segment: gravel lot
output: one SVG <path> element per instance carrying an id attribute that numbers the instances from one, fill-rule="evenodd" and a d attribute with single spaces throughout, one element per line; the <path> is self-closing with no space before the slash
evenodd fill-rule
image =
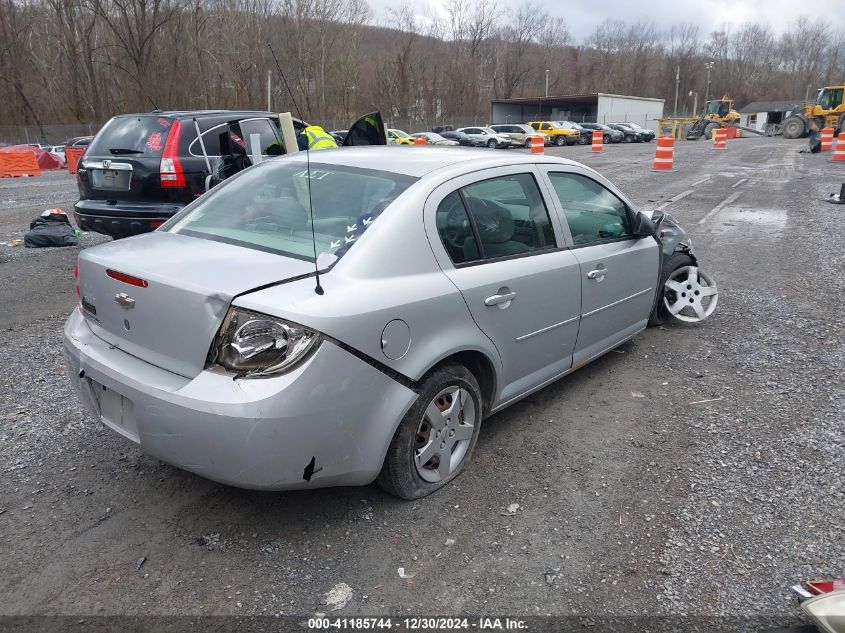
<path id="1" fill-rule="evenodd" d="M 548 150 L 595 166 L 648 210 L 678 196 L 668 208 L 691 232 L 695 253 L 722 289 L 717 313 L 701 326 L 652 328 L 607 356 L 486 421 L 472 467 L 452 485 L 425 500 L 407 504 L 386 496 L 375 487 L 260 494 L 219 485 L 153 460 L 83 414 L 64 377 L 61 353 L 62 321 L 73 305 L 72 270 L 77 248 L 33 250 L 0 245 L 0 460 L 4 484 L 0 491 L 0 615 L 260 614 L 363 614 L 662 615 L 698 617 L 746 616 L 788 623 L 798 616 L 788 586 L 813 577 L 841 576 L 845 559 L 845 380 L 845 337 L 843 255 L 845 208 L 823 202 L 845 179 L 845 166 L 820 155 L 798 154 L 807 142 L 754 137 L 730 142 L 727 152 L 713 151 L 706 142 L 679 142 L 674 173 L 650 172 L 654 144 L 609 147 L 597 157 L 581 146 Z M 49 206 L 70 209 L 76 195 L 73 177 L 53 172 L 38 179 L 0 180 L 0 243 L 23 236 L 30 219 Z M 99 242 L 99 236 L 87 235 L 81 247 Z M 146 558 L 138 572 L 132 562 Z"/>

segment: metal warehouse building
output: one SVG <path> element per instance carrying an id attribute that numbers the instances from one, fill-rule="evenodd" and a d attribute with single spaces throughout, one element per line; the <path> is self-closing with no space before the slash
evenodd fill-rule
<path id="1" fill-rule="evenodd" d="M 657 130 L 657 119 L 663 117 L 664 103 L 662 99 L 599 93 L 556 96 L 491 100 L 491 124 L 508 123 L 524 123 L 536 120 L 564 120 L 580 122 L 590 122 L 609 123 L 629 121 L 651 129 Z"/>

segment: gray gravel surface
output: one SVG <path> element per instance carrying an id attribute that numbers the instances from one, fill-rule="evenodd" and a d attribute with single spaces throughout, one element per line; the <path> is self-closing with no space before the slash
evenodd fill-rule
<path id="1" fill-rule="evenodd" d="M 689 191 L 668 209 L 687 226 L 702 265 L 721 285 L 720 308 L 704 325 L 651 328 L 614 352 L 486 421 L 470 470 L 446 490 L 415 503 L 396 501 L 373 487 L 262 494 L 219 485 L 152 460 L 83 414 L 64 378 L 60 339 L 63 318 L 73 305 L 72 272 L 75 248 L 10 255 L 0 247 L 0 463 L 4 483 L 0 491 L 0 614 L 309 614 L 342 605 L 334 614 L 523 614 L 754 616 L 790 621 L 798 614 L 787 587 L 807 578 L 842 575 L 845 558 L 845 479 L 843 277 L 843 208 L 821 201 L 845 179 L 845 168 L 824 157 L 796 153 L 806 142 L 743 138 L 719 153 L 703 142 L 678 144 L 676 170 L 668 174 L 649 171 L 654 144 L 612 146 L 596 157 L 582 147 L 547 150 L 594 165 L 648 210 Z M 60 177 L 10 190 L 0 180 L 0 242 L 43 208 L 73 203 L 73 179 Z M 709 213 L 735 192 L 740 194 L 713 214 Z"/>

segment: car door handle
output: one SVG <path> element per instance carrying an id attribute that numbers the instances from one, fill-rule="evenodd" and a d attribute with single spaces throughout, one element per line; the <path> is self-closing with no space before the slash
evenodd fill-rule
<path id="1" fill-rule="evenodd" d="M 609 271 L 605 268 L 600 268 L 588 272 L 587 277 L 590 279 L 596 279 L 605 276 Z"/>
<path id="2" fill-rule="evenodd" d="M 515 299 L 518 293 L 515 292 L 510 292 L 506 294 L 499 294 L 488 297 L 484 300 L 484 304 L 489 307 L 509 302 Z"/>

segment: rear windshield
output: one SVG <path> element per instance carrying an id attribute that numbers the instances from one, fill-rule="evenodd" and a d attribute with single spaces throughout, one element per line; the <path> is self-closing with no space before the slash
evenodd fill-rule
<path id="1" fill-rule="evenodd" d="M 415 182 L 416 178 L 390 172 L 316 163 L 312 162 L 309 169 L 303 161 L 272 160 L 251 168 L 235 178 L 224 183 L 175 218 L 164 228 L 172 232 L 243 246 L 312 261 L 316 250 L 318 265 L 322 268 L 330 265 L 351 248 L 357 240 L 393 200 Z"/>
<path id="2" fill-rule="evenodd" d="M 111 119 L 97 135 L 87 151 L 87 156 L 107 156 L 112 155 L 160 157 L 173 120 L 168 118 L 151 115 L 139 116 L 116 117 Z"/>

